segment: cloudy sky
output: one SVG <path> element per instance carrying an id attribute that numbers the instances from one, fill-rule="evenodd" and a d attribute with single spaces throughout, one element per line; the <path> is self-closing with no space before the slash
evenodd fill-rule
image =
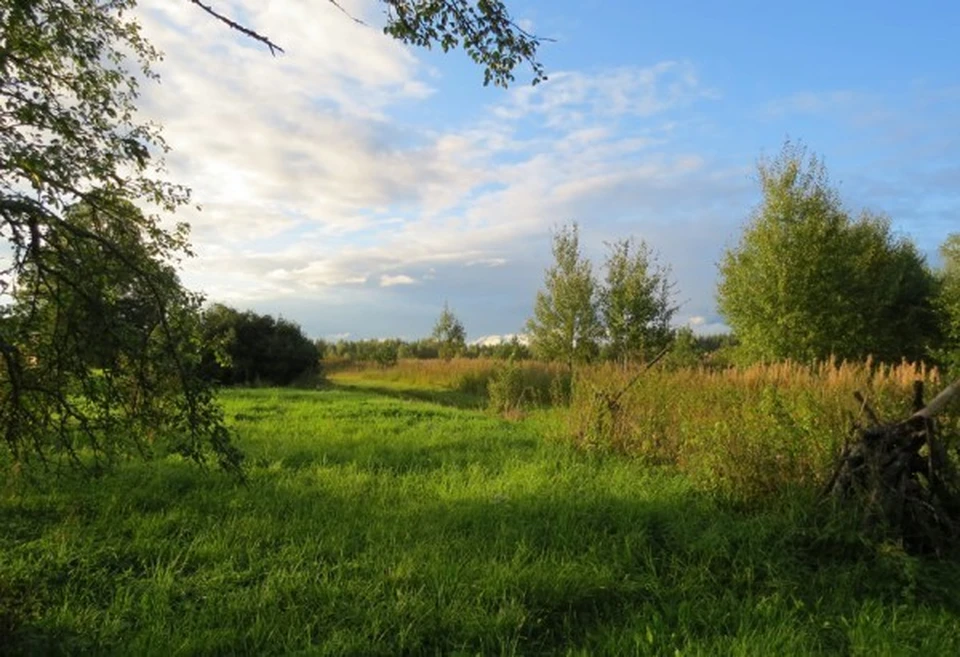
<path id="1" fill-rule="evenodd" d="M 208 17 L 184 0 L 141 0 L 140 15 L 147 37 L 167 55 L 158 68 L 163 82 L 143 88 L 143 112 L 162 122 L 172 151 L 166 162 L 169 179 L 190 185 L 203 211 L 184 211 L 179 218 L 190 222 L 197 257 L 185 264 L 184 280 L 216 301 L 295 319 L 310 336 L 417 337 L 427 335 L 446 300 L 461 318 L 471 338 L 520 332 L 550 259 L 550 229 L 578 221 L 586 254 L 601 264 L 606 241 L 631 235 L 646 240 L 672 268 L 682 306 L 678 320 L 708 332 L 723 327 L 715 307 L 716 263 L 759 201 L 754 172 L 757 157 L 776 154 L 786 137 L 802 140 L 823 158 L 848 207 L 885 213 L 935 261 L 936 247 L 960 225 L 960 49 L 956 36 L 960 5 L 952 0 L 887 1 L 651 0 L 508 0 L 519 24 L 556 42 L 543 44 L 541 58 L 551 79 L 534 88 L 523 68 L 511 90 L 482 87 L 482 71 L 461 54 L 411 50 L 382 35 L 383 11 L 375 0 L 340 0 L 344 9 L 370 26 L 358 25 L 326 0 L 212 0 L 213 7 L 268 35 L 287 50 L 277 57 Z"/>

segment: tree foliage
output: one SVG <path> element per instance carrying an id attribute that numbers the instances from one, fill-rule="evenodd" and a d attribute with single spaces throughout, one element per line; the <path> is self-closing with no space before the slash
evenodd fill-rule
<path id="1" fill-rule="evenodd" d="M 0 274 L 0 290 L 13 297 L 0 318 L 0 422 L 9 456 L 19 465 L 34 460 L 80 465 L 106 462 L 119 455 L 174 450 L 199 461 L 212 451 L 224 467 L 235 469 L 241 464 L 210 390 L 198 375 L 197 298 L 182 288 L 171 264 L 187 252 L 186 226 L 165 227 L 157 216 L 137 210 L 139 206 L 171 211 L 188 200 L 187 191 L 156 178 L 156 155 L 166 149 L 156 126 L 136 120 L 135 109 L 139 79 L 153 79 L 151 65 L 159 56 L 141 36 L 138 26 L 129 16 L 133 1 L 0 0 L 0 234 L 10 247 Z"/>
<path id="2" fill-rule="evenodd" d="M 383 29 L 384 33 L 407 44 L 428 48 L 438 46 L 445 52 L 459 47 L 484 69 L 484 84 L 506 87 L 515 80 L 514 70 L 523 62 L 528 62 L 533 72 L 532 85 L 546 80 L 544 68 L 537 58 L 537 50 L 544 40 L 527 32 L 514 22 L 503 0 L 379 0 L 385 7 L 387 22 Z M 269 38 L 217 11 L 211 5 L 200 0 L 189 0 L 195 5 L 230 27 L 266 45 L 272 54 L 283 52 L 283 48 Z M 338 0 L 327 0 L 348 15 Z M 356 23 L 364 24 L 360 19 L 350 16 Z"/>
<path id="3" fill-rule="evenodd" d="M 608 244 L 609 252 L 607 257 L 605 282 L 599 292 L 599 306 L 606 332 L 605 351 L 609 358 L 623 360 L 652 356 L 669 342 L 672 334 L 670 323 L 678 308 L 673 302 L 674 286 L 669 278 L 669 268 L 659 264 L 655 255 L 643 240 L 638 243 L 628 238 Z"/>
<path id="4" fill-rule="evenodd" d="M 231 444 L 210 389 L 199 376 L 199 298 L 183 289 L 173 267 L 179 257 L 189 254 L 186 226 L 166 227 L 154 211 L 170 212 L 189 201 L 189 191 L 158 178 L 158 156 L 167 150 L 157 126 L 137 119 L 138 84 L 155 79 L 151 66 L 159 55 L 143 38 L 133 16 L 136 0 L 0 0 L 0 236 L 10 248 L 0 263 L 0 294 L 15 300 L 0 309 L 0 424 L 9 454 L 17 464 L 35 459 L 83 463 L 88 455 L 97 461 L 132 452 L 146 452 L 161 443 L 199 461 L 211 450 L 225 467 L 238 470 L 241 457 Z M 387 33 L 404 42 L 447 49 L 460 46 L 485 68 L 485 81 L 506 86 L 520 61 L 533 65 L 536 83 L 544 74 L 534 55 L 540 41 L 515 26 L 502 2 L 482 0 L 474 5 L 457 0 L 404 2 L 384 1 L 388 11 Z M 197 0 L 190 0 L 216 18 L 277 50 L 274 43 Z"/>
<path id="5" fill-rule="evenodd" d="M 242 312 L 222 304 L 215 304 L 203 313 L 203 340 L 205 347 L 203 361 L 204 374 L 223 384 L 261 385 L 288 385 L 303 377 L 318 373 L 321 356 L 315 343 L 305 336 L 298 325 L 290 321 L 249 311 Z"/>
<path id="6" fill-rule="evenodd" d="M 520 28 L 512 19 L 504 2 L 500 0 L 413 0 L 380 0 L 386 5 L 388 20 L 383 32 L 406 43 L 429 48 L 437 44 L 444 52 L 460 46 L 477 63 L 484 67 L 484 85 L 493 84 L 505 87 L 515 79 L 514 70 L 521 63 L 528 62 L 534 73 L 532 83 L 536 84 L 546 79 L 543 66 L 535 57 L 541 40 Z"/>
<path id="7" fill-rule="evenodd" d="M 944 324 L 944 343 L 939 354 L 941 360 L 956 370 L 960 370 L 960 233 L 954 233 L 949 236 L 940 248 L 940 253 L 943 264 L 941 275 L 941 291 L 938 304 L 941 312 Z"/>
<path id="8" fill-rule="evenodd" d="M 720 265 L 719 309 L 741 342 L 741 346 L 752 358 L 812 360 L 832 356 L 854 359 L 871 355 L 882 360 L 920 359 L 938 332 L 933 302 L 937 283 L 912 242 L 892 235 L 889 220 L 866 212 L 854 218 L 844 209 L 822 163 L 800 146 L 788 142 L 775 160 L 761 162 L 758 168 L 763 198 L 737 245 L 726 252 Z"/>
<path id="9" fill-rule="evenodd" d="M 433 330 L 432 337 L 437 344 L 440 357 L 447 360 L 462 354 L 466 347 L 466 332 L 462 323 L 450 309 L 446 302 Z"/>
<path id="10" fill-rule="evenodd" d="M 527 327 L 534 355 L 547 360 L 558 360 L 571 364 L 589 361 L 598 354 L 598 341 L 603 337 L 603 327 L 598 314 L 597 297 L 597 284 L 593 274 L 591 263 L 581 255 L 578 224 L 574 223 L 569 226 L 564 226 L 554 233 L 552 248 L 554 264 L 546 270 L 544 288 L 537 293 L 533 317 L 528 320 Z"/>

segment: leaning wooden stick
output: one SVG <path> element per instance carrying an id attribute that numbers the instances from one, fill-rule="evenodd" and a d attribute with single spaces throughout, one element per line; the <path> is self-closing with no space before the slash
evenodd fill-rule
<path id="1" fill-rule="evenodd" d="M 651 361 L 647 362 L 641 370 L 615 395 L 610 399 L 610 403 L 614 404 L 640 379 L 642 375 L 650 369 L 670 351 L 670 345 L 662 349 Z"/>
<path id="2" fill-rule="evenodd" d="M 924 408 L 916 412 L 911 418 L 931 419 L 938 415 L 960 391 L 960 379 L 958 379 L 944 389 Z"/>
<path id="3" fill-rule="evenodd" d="M 861 414 L 865 412 L 873 425 L 880 425 L 881 423 L 878 417 L 869 404 L 866 398 L 859 391 L 855 391 L 854 394 L 855 399 L 861 404 Z"/>

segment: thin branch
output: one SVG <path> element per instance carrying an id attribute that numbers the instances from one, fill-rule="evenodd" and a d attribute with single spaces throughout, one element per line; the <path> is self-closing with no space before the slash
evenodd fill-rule
<path id="1" fill-rule="evenodd" d="M 364 26 L 368 26 L 367 23 L 351 14 L 336 0 L 329 0 L 329 2 L 355 23 Z"/>
<path id="2" fill-rule="evenodd" d="M 661 350 L 653 359 L 647 362 L 627 384 L 615 395 L 609 400 L 609 403 L 616 404 L 619 400 L 638 380 L 670 351 L 671 347 L 670 344 Z"/>
<path id="3" fill-rule="evenodd" d="M 855 399 L 861 404 L 860 413 L 861 415 L 865 413 L 868 417 L 874 426 L 879 426 L 882 424 L 877 415 L 871 407 L 865 397 L 859 391 L 855 391 L 854 394 Z"/>
<path id="4" fill-rule="evenodd" d="M 283 48 L 279 46 L 268 38 L 234 21 L 228 17 L 215 11 L 212 7 L 203 3 L 199 0 L 189 0 L 193 3 L 218 20 L 249 37 L 261 42 L 269 48 L 271 54 L 275 56 L 277 52 L 285 52 Z"/>

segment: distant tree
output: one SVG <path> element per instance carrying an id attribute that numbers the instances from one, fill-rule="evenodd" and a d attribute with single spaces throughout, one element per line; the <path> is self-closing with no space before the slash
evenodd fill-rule
<path id="1" fill-rule="evenodd" d="M 275 319 L 268 315 L 260 315 L 251 311 L 241 312 L 221 304 L 215 304 L 204 313 L 203 334 L 207 351 L 204 358 L 205 372 L 222 384 L 246 384 L 288 385 L 299 378 L 318 372 L 320 357 L 316 344 L 306 337 L 299 326 L 283 318 Z"/>
<path id="2" fill-rule="evenodd" d="M 940 253 L 943 263 L 941 273 L 941 288 L 938 300 L 938 307 L 942 314 L 943 324 L 944 342 L 937 354 L 942 362 L 952 367 L 955 371 L 960 371 L 960 233 L 954 233 L 949 236 L 940 248 Z"/>
<path id="3" fill-rule="evenodd" d="M 662 362 L 666 366 L 672 368 L 694 367 L 701 364 L 704 352 L 703 346 L 691 328 L 685 326 L 677 329 L 673 332 L 671 347 Z"/>
<path id="4" fill-rule="evenodd" d="M 606 262 L 606 279 L 599 293 L 599 305 L 606 334 L 605 352 L 612 359 L 625 360 L 652 356 L 669 342 L 672 334 L 670 323 L 678 308 L 673 302 L 675 285 L 669 279 L 670 269 L 659 264 L 655 255 L 643 240 L 636 244 L 633 239 L 623 239 L 608 244 L 609 252 Z"/>
<path id="5" fill-rule="evenodd" d="M 449 360 L 458 355 L 462 354 L 466 346 L 466 334 L 463 324 L 450 309 L 446 302 L 442 311 L 434 327 L 432 334 L 432 339 L 438 346 L 439 356 L 445 360 Z"/>
<path id="6" fill-rule="evenodd" d="M 397 364 L 399 357 L 399 351 L 401 344 L 401 340 L 390 339 L 389 340 L 375 341 L 371 343 L 374 347 L 372 354 L 372 360 L 383 368 L 391 367 Z"/>
<path id="7" fill-rule="evenodd" d="M 492 353 L 493 357 L 505 360 L 523 360 L 531 358 L 532 354 L 531 349 L 525 344 L 521 342 L 519 336 L 513 335 L 510 340 L 499 344 L 492 347 Z"/>
<path id="8" fill-rule="evenodd" d="M 547 360 L 559 360 L 571 365 L 591 360 L 598 354 L 598 341 L 603 335 L 603 327 L 598 315 L 597 300 L 597 286 L 590 262 L 583 257 L 580 250 L 578 225 L 574 223 L 570 226 L 564 226 L 554 233 L 552 249 L 555 262 L 553 266 L 546 270 L 544 288 L 537 292 L 533 317 L 528 320 L 527 325 L 532 351 L 537 357 Z"/>
<path id="9" fill-rule="evenodd" d="M 720 311 L 737 336 L 746 355 L 756 359 L 822 359 L 832 355 L 853 360 L 871 355 L 882 360 L 920 359 L 937 336 L 937 319 L 933 304 L 937 283 L 912 242 L 892 235 L 889 220 L 864 212 L 854 220 L 844 209 L 822 163 L 814 156 L 808 156 L 804 147 L 787 142 L 776 160 L 761 162 L 758 167 L 763 199 L 737 245 L 726 252 L 721 263 L 718 299 Z"/>
<path id="10" fill-rule="evenodd" d="M 318 356 L 321 361 L 329 354 L 332 355 L 335 349 L 334 345 L 327 340 L 322 338 L 318 338 L 313 342 L 317 350 Z"/>

